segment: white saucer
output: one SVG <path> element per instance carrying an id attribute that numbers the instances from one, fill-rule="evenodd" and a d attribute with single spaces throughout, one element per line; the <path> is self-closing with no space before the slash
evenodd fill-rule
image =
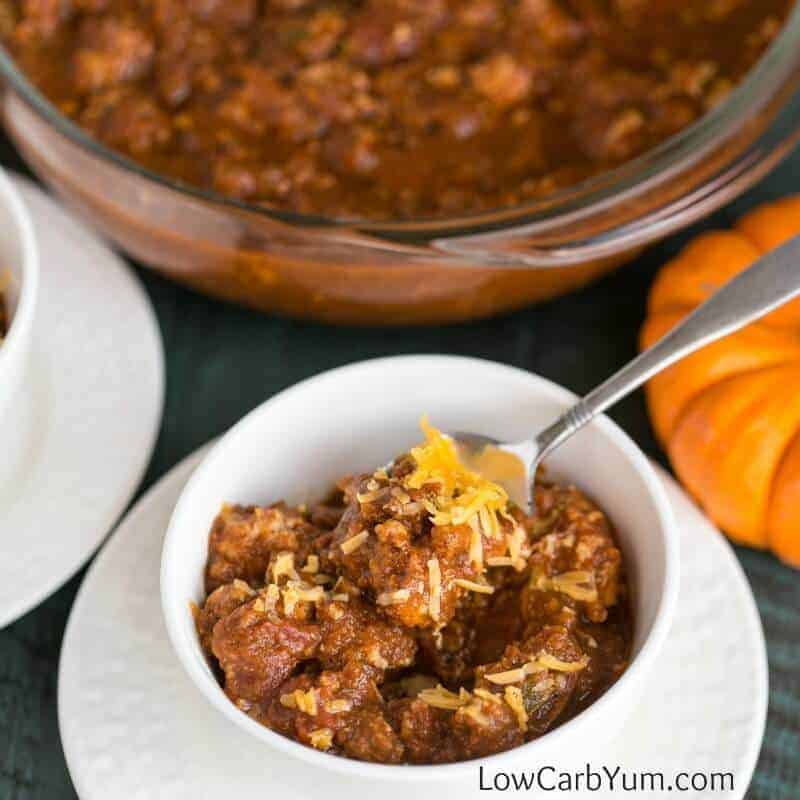
<path id="1" fill-rule="evenodd" d="M 12 475 L 5 474 L 0 489 L 0 627 L 19 617 L 64 583 L 102 542 L 133 496 L 149 460 L 160 424 L 164 390 L 164 354 L 156 318 L 143 288 L 123 261 L 30 181 L 16 177 L 14 181 L 32 217 L 41 259 L 40 293 L 35 322 L 34 347 L 26 391 L 28 429 L 23 432 L 24 445 L 14 459 Z"/>
<path id="2" fill-rule="evenodd" d="M 401 783 L 357 783 L 278 754 L 234 727 L 204 701 L 182 670 L 169 645 L 159 604 L 159 569 L 163 535 L 178 495 L 203 454 L 200 450 L 163 478 L 129 513 L 88 572 L 72 610 L 61 653 L 58 702 L 60 731 L 67 764 L 81 800 L 182 800 L 227 797 L 279 797 L 283 800 L 318 797 L 322 786 L 329 800 L 380 798 L 384 800 L 407 800 L 408 788 Z M 733 551 L 669 477 L 662 473 L 682 534 L 681 592 L 677 616 L 648 691 L 617 741 L 600 743 L 593 754 L 579 754 L 580 764 L 640 771 L 664 770 L 669 781 L 679 772 L 732 772 L 734 791 L 713 793 L 714 798 L 741 800 L 751 779 L 764 731 L 767 703 L 767 668 L 764 638 L 752 595 Z M 415 800 L 441 800 L 442 786 L 414 785 Z M 488 796 L 479 790 L 477 771 L 474 782 L 452 788 L 467 798 Z M 608 792 L 560 793 L 546 796 L 593 799 L 619 797 Z M 709 792 L 680 792 L 681 798 L 708 798 Z M 626 792 L 625 797 L 653 798 L 653 792 Z"/>

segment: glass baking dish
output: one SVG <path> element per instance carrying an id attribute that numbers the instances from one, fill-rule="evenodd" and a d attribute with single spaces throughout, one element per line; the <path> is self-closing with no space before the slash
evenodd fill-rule
<path id="1" fill-rule="evenodd" d="M 800 137 L 800 5 L 770 49 L 726 102 L 678 135 L 643 156 L 605 174 L 519 207 L 455 218 L 395 222 L 327 219 L 271 210 L 179 184 L 147 170 L 94 141 L 58 111 L 27 81 L 7 54 L 0 50 L 0 72 L 3 76 L 2 115 L 7 132 L 31 168 L 87 220 L 141 263 L 203 292 L 266 311 L 348 324 L 411 324 L 469 320 L 511 310 L 572 290 L 631 259 L 641 248 L 706 215 L 743 192 L 776 165 Z"/>

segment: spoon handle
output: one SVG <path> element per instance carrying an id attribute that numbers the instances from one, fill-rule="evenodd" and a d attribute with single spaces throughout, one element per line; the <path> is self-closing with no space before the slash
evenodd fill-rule
<path id="1" fill-rule="evenodd" d="M 740 329 L 800 295 L 800 237 L 796 237 L 759 260 L 721 288 L 661 339 L 592 391 L 536 437 L 538 456 L 542 458 L 596 416 L 639 387 L 656 374 L 704 346 Z"/>

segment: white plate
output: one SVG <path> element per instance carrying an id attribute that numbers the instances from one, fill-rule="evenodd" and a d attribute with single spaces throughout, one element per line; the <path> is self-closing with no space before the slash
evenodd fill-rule
<path id="1" fill-rule="evenodd" d="M 12 622 L 55 590 L 79 568 L 103 540 L 126 507 L 138 485 L 152 453 L 162 414 L 164 386 L 164 357 L 158 325 L 145 291 L 123 261 L 33 184 L 17 176 L 14 180 L 32 217 L 41 259 L 40 288 L 27 393 L 29 403 L 24 446 L 0 487 L 0 627 Z"/>
<path id="2" fill-rule="evenodd" d="M 199 451 L 171 471 L 128 514 L 91 568 L 75 602 L 64 638 L 59 675 L 59 724 L 65 756 L 75 787 L 82 800 L 178 800 L 265 796 L 291 800 L 318 797 L 322 786 L 329 800 L 379 797 L 383 800 L 407 800 L 408 790 L 403 784 L 355 782 L 286 757 L 248 737 L 213 710 L 191 684 L 174 656 L 163 624 L 159 599 L 159 570 L 163 535 L 178 496 L 203 453 Z M 681 592 L 676 620 L 647 693 L 617 741 L 600 743 L 588 759 L 594 769 L 663 770 L 669 781 L 680 772 L 732 772 L 734 791 L 716 792 L 712 797 L 741 800 L 753 773 L 764 730 L 767 702 L 767 664 L 762 629 L 749 586 L 731 548 L 667 475 L 661 471 L 682 535 Z M 414 785 L 415 800 L 441 800 L 442 788 Z M 477 773 L 473 782 L 452 789 L 467 797 L 488 797 L 479 790 Z M 558 793 L 558 798 L 611 798 L 612 792 Z M 688 791 L 681 798 L 708 798 L 708 791 Z M 652 791 L 626 793 L 625 797 L 653 798 Z"/>

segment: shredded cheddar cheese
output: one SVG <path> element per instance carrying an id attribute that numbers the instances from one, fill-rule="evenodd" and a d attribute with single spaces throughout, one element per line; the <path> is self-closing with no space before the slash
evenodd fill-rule
<path id="1" fill-rule="evenodd" d="M 301 581 L 289 581 L 281 592 L 283 601 L 284 612 L 287 616 L 291 616 L 299 602 L 320 603 L 327 597 L 324 589 L 320 586 L 311 587 L 307 584 Z"/>
<path id="2" fill-rule="evenodd" d="M 277 584 L 271 583 L 265 588 L 263 598 L 267 609 L 274 610 L 276 607 L 277 603 L 280 598 L 280 589 Z"/>
<path id="3" fill-rule="evenodd" d="M 272 569 L 272 578 L 273 582 L 278 583 L 280 578 L 285 576 L 292 580 L 298 580 L 299 576 L 296 571 L 294 563 L 294 554 L 291 552 L 281 552 L 276 557 Z"/>
<path id="4" fill-rule="evenodd" d="M 573 662 L 567 662 L 557 658 L 549 653 L 541 653 L 537 659 L 537 663 L 547 669 L 559 672 L 571 673 L 579 671 L 587 667 L 588 659 L 585 657 Z"/>
<path id="5" fill-rule="evenodd" d="M 454 584 L 469 591 L 484 594 L 494 594 L 494 587 L 488 584 L 479 583 L 465 579 L 453 579 Z"/>
<path id="6" fill-rule="evenodd" d="M 456 710 L 468 702 L 468 696 L 465 698 L 461 693 L 456 694 L 448 690 L 440 684 L 434 688 L 424 689 L 418 693 L 418 698 L 432 707 L 448 710 Z M 466 692 L 462 688 L 461 692 Z"/>
<path id="7" fill-rule="evenodd" d="M 321 728 L 311 732 L 309 736 L 310 742 L 313 747 L 320 750 L 327 750 L 332 746 L 333 740 L 333 732 L 328 728 Z"/>
<path id="8" fill-rule="evenodd" d="M 553 576 L 550 580 L 552 588 L 578 601 L 591 602 L 596 602 L 598 598 L 598 593 L 594 583 L 594 576 L 590 571 L 576 570 L 577 571 L 568 572 Z"/>
<path id="9" fill-rule="evenodd" d="M 580 671 L 587 666 L 589 660 L 585 657 L 573 662 L 564 661 L 546 652 L 542 652 L 534 659 L 517 668 L 503 672 L 485 675 L 486 680 L 496 685 L 508 685 L 523 682 L 527 676 L 548 670 L 567 673 Z"/>
<path id="10" fill-rule="evenodd" d="M 477 518 L 473 517 L 469 522 L 471 529 L 469 556 L 470 561 L 478 570 L 482 572 L 484 567 L 483 542 L 481 531 L 478 525 Z"/>
<path id="11" fill-rule="evenodd" d="M 507 704 L 514 713 L 517 718 L 519 729 L 524 732 L 527 728 L 528 719 L 528 715 L 524 706 L 522 692 L 519 687 L 513 686 L 506 686 L 504 694 L 504 698 Z"/>
<path id="12" fill-rule="evenodd" d="M 496 557 L 491 557 L 487 559 L 487 563 L 489 566 L 502 567 L 509 566 L 513 566 L 514 562 L 513 559 L 507 556 L 498 556 Z"/>
<path id="13" fill-rule="evenodd" d="M 428 560 L 427 564 L 429 575 L 429 612 L 431 619 L 438 622 L 440 617 L 441 605 L 441 573 L 438 558 Z"/>
<path id="14" fill-rule="evenodd" d="M 523 551 L 527 542 L 525 532 L 518 524 L 514 523 L 514 528 L 512 532 L 506 536 L 509 555 L 512 565 L 517 571 L 521 571 L 525 568 L 527 553 Z"/>
<path id="15" fill-rule="evenodd" d="M 233 584 L 234 587 L 237 591 L 245 596 L 252 596 L 256 592 L 251 588 L 249 584 L 244 581 L 240 579 L 234 579 Z"/>
<path id="16" fill-rule="evenodd" d="M 484 676 L 488 681 L 496 685 L 504 685 L 522 682 L 525 678 L 527 673 L 524 667 Z"/>
<path id="17" fill-rule="evenodd" d="M 311 716 L 316 716 L 318 711 L 316 697 L 314 690 L 312 689 L 305 691 L 298 689 L 290 693 L 281 695 L 279 701 L 284 707 L 296 709 Z"/>
<path id="18" fill-rule="evenodd" d="M 499 527 L 498 515 L 506 510 L 509 497 L 503 488 L 468 469 L 460 462 L 455 443 L 432 426 L 423 418 L 421 425 L 427 441 L 409 451 L 416 465 L 413 472 L 405 478 L 404 483 L 407 489 L 417 489 L 434 486 L 438 488 L 434 501 L 424 504 L 434 525 L 455 525 L 467 523 L 477 514 L 486 535 L 495 535 Z"/>
<path id="19" fill-rule="evenodd" d="M 267 610 L 267 608 L 263 598 L 259 597 L 254 602 L 252 607 L 254 611 L 261 613 L 265 613 Z"/>
<path id="20" fill-rule="evenodd" d="M 479 726 L 488 726 L 491 720 L 483 713 L 481 700 L 477 699 L 476 700 L 459 709 L 458 713 L 469 717 L 475 721 Z"/>
<path id="21" fill-rule="evenodd" d="M 410 596 L 410 590 L 406 589 L 400 589 L 390 592 L 385 592 L 378 595 L 375 602 L 379 605 L 386 606 L 401 604 L 407 601 Z"/>
<path id="22" fill-rule="evenodd" d="M 473 693 L 478 697 L 488 702 L 491 702 L 495 704 L 501 705 L 503 701 L 499 696 L 485 689 L 481 688 L 476 688 Z"/>
<path id="23" fill-rule="evenodd" d="M 342 542 L 340 546 L 342 551 L 345 555 L 349 555 L 365 543 L 369 536 L 368 531 L 363 531 Z"/>
<path id="24" fill-rule="evenodd" d="M 325 704 L 325 709 L 328 713 L 333 714 L 345 713 L 352 709 L 352 701 L 345 699 L 336 699 Z"/>
<path id="25" fill-rule="evenodd" d="M 373 646 L 367 654 L 367 661 L 373 666 L 379 669 L 388 669 L 389 663 L 382 655 L 378 646 Z"/>

